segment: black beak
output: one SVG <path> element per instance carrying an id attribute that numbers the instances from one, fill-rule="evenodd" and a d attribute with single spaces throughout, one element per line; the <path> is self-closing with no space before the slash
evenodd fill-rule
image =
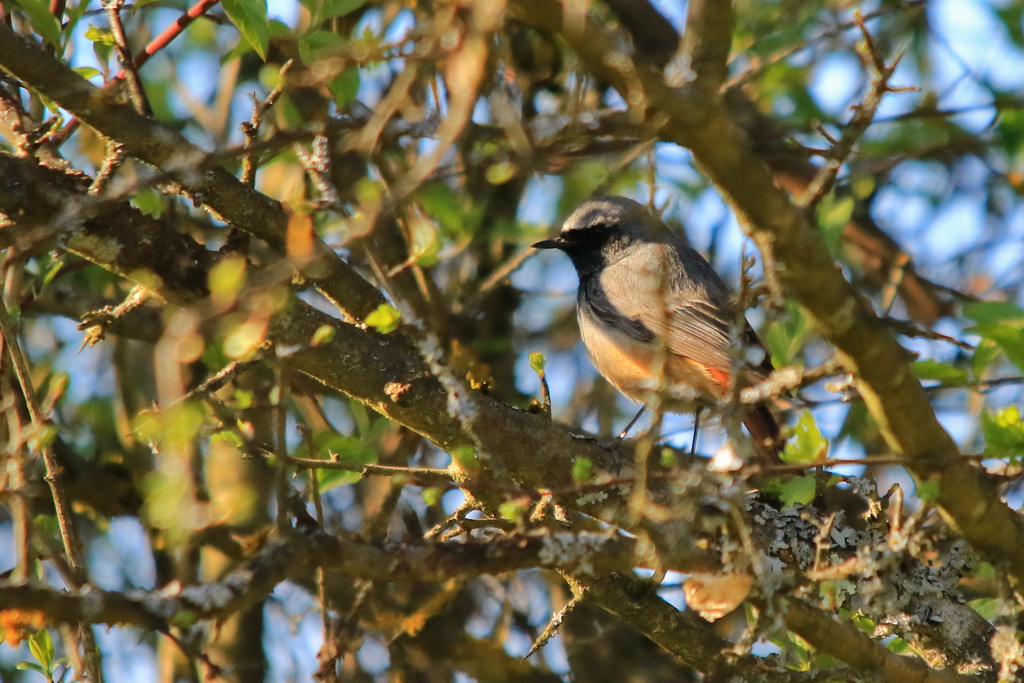
<path id="1" fill-rule="evenodd" d="M 543 240 L 532 245 L 532 248 L 539 249 L 563 249 L 565 245 L 561 240 Z"/>

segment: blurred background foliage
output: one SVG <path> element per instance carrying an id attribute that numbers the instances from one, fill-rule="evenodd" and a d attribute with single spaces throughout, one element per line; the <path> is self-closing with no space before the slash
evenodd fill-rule
<path id="1" fill-rule="evenodd" d="M 365 322 L 383 332 L 414 322 L 435 335 L 456 377 L 523 409 L 539 400 L 540 383 L 528 354 L 543 353 L 555 420 L 603 434 L 617 433 L 635 408 L 597 377 L 578 342 L 573 305 L 575 274 L 559 255 L 531 256 L 528 245 L 551 234 L 572 208 L 594 193 L 624 194 L 655 206 L 736 287 L 748 272 L 752 320 L 778 364 L 813 368 L 833 358 L 800 308 L 766 295 L 756 249 L 683 148 L 637 136 L 618 93 L 584 69 L 559 36 L 503 17 L 500 3 L 339 0 L 222 0 L 140 68 L 147 108 L 289 209 L 289 255 L 302 259 L 313 231 L 383 290 L 391 303 Z M 831 192 L 817 207 L 818 221 L 844 273 L 895 323 L 944 424 L 963 447 L 1006 481 L 1015 507 L 1024 431 L 1019 409 L 1024 356 L 1024 203 L 1024 4 L 1013 0 L 788 0 L 770 3 L 738 0 L 728 84 L 730 107 L 783 187 L 798 196 L 807 189 L 830 139 L 839 138 L 870 83 L 855 13 L 860 13 L 880 53 L 901 59 L 889 94 Z M 184 305 L 151 297 L 117 321 L 94 314 L 128 298 L 135 284 L 42 238 L 29 250 L 6 244 L 4 301 L 18 321 L 36 392 L 55 429 L 40 434 L 13 405 L 14 381 L 5 360 L 4 393 L 11 453 L 47 441 L 62 458 L 92 580 L 104 589 L 156 588 L 217 578 L 239 561 L 274 521 L 276 492 L 290 486 L 308 500 L 315 490 L 307 471 L 288 476 L 268 451 L 346 462 L 445 467 L 451 456 L 370 409 L 290 371 L 264 344 L 269 323 L 291 282 L 268 249 L 176 194 L 173 182 L 140 162 L 125 158 L 103 191 L 163 220 L 223 257 L 208 278 L 209 298 Z M 178 647 L 159 635 L 125 627 L 96 630 L 109 680 L 199 679 L 198 650 L 223 666 L 230 680 L 307 680 L 329 660 L 347 680 L 684 680 L 679 665 L 624 627 L 583 607 L 541 654 L 519 660 L 569 594 L 552 574 L 524 572 L 430 586 L 374 585 L 335 578 L 278 586 L 269 600 Z M 460 506 L 460 493 L 324 469 L 316 477 L 325 529 L 380 543 L 421 537 Z M 72 1 L 56 16 L 43 0 L 3 0 L 4 22 L 41 41 L 95 85 L 107 83 L 120 69 L 107 9 L 92 0 Z M 804 388 L 801 405 L 784 419 L 797 430 L 793 458 L 885 456 L 876 428 L 841 376 Z M 631 20 L 628 1 L 583 3 L 612 30 L 620 26 L 655 63 L 668 64 L 674 48 L 663 29 L 681 30 L 687 4 L 670 0 L 653 3 L 664 24 Z M 184 2 L 156 0 L 123 4 L 119 13 L 134 53 L 184 14 Z M 32 148 L 47 150 L 46 137 L 68 125 L 70 114 L 4 76 L 3 88 L 19 102 Z M 110 143 L 82 125 L 58 149 L 72 165 L 93 176 L 110 162 Z M 30 486 L 34 533 L 47 548 L 60 547 L 44 484 L 37 476 Z M 44 663 L 46 646 L 0 651 L 3 680 L 18 680 L 18 662 Z M 915 485 L 898 466 L 868 467 L 883 491 L 898 482 L 912 497 Z M 688 445 L 690 417 L 670 416 L 664 433 Z M 698 451 L 713 454 L 723 437 L 713 423 L 702 430 Z M 3 568 L 14 567 L 12 517 L 4 516 Z M 243 364 L 214 392 L 196 389 L 236 361 Z M 335 617 L 326 648 L 319 604 L 325 594 Z M 30 571 L 60 586 L 60 573 L 41 560 Z M 332 313 L 327 299 L 306 288 L 301 296 Z M 663 595 L 679 602 L 678 584 L 669 577 Z M 796 661 L 807 652 L 780 641 Z"/>

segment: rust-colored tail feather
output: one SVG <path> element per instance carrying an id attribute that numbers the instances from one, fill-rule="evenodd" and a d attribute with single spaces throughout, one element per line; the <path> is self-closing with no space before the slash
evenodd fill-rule
<path id="1" fill-rule="evenodd" d="M 753 438 L 760 452 L 764 454 L 770 464 L 778 464 L 782 462 L 779 455 L 784 446 L 784 442 L 781 436 L 781 431 L 778 423 L 769 409 L 765 404 L 758 404 L 745 416 L 743 423 Z"/>

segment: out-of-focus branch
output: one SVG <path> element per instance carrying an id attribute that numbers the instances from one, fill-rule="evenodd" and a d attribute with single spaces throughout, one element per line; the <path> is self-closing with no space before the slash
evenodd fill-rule
<path id="1" fill-rule="evenodd" d="M 169 127 L 140 115 L 90 83 L 27 38 L 0 23 L 0 65 L 27 84 L 46 95 L 104 135 L 122 144 L 127 153 L 166 172 L 173 173 L 194 200 L 202 202 L 219 218 L 265 241 L 282 254 L 288 254 L 286 239 L 288 217 L 280 203 L 258 192 L 209 159 L 207 154 Z M 301 270 L 344 314 L 360 321 L 384 301 L 380 293 L 345 263 L 317 237 L 313 236 L 311 260 Z"/>
<path id="2" fill-rule="evenodd" d="M 864 61 L 872 65 L 874 73 L 870 89 L 862 102 L 855 107 L 855 112 L 845 128 L 841 137 L 832 147 L 826 156 L 826 162 L 806 191 L 802 201 L 802 205 L 813 208 L 833 189 L 841 167 L 853 152 L 854 147 L 869 127 L 885 95 L 895 90 L 889 84 L 902 55 L 898 55 L 890 64 L 886 64 L 883 56 L 879 54 L 862 20 L 858 14 L 858 24 L 864 36 L 866 57 Z"/>
<path id="3" fill-rule="evenodd" d="M 732 1 L 722 0 L 689 0 L 685 30 L 682 40 L 683 53 L 694 76 L 694 85 L 710 93 L 717 93 L 726 79 L 735 18 Z"/>
<path id="4" fill-rule="evenodd" d="M 197 18 L 201 16 L 220 1 L 218 0 L 199 0 L 182 15 L 155 38 L 148 43 L 132 60 L 132 67 L 136 72 L 153 56 L 176 38 Z M 77 117 L 73 117 L 65 126 L 50 137 L 49 141 L 59 146 L 76 130 L 80 122 Z M 112 90 L 128 76 L 129 70 L 123 67 L 113 78 L 104 85 L 103 90 Z"/>

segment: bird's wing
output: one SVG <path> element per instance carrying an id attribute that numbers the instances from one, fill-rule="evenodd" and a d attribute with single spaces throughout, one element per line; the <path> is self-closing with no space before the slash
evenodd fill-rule
<path id="1" fill-rule="evenodd" d="M 658 309 L 652 307 L 646 314 L 647 323 L 656 329 L 660 327 L 666 330 L 666 344 L 671 353 L 689 358 L 702 365 L 726 372 L 731 368 L 731 360 L 729 351 L 731 343 L 730 331 L 730 314 L 720 306 L 712 302 L 699 299 L 689 299 L 685 301 L 674 301 L 668 312 L 667 326 Z"/>
<path id="2" fill-rule="evenodd" d="M 638 318 L 629 316 L 612 304 L 604 289 L 597 278 L 590 278 L 585 281 L 581 281 L 579 290 L 580 310 L 587 310 L 588 314 L 605 325 L 630 338 L 643 343 L 654 343 L 655 333 Z"/>
<path id="3" fill-rule="evenodd" d="M 703 299 L 673 297 L 665 302 L 665 310 L 661 311 L 656 304 L 657 293 L 643 290 L 640 286 L 628 291 L 624 280 L 612 280 L 615 291 L 609 291 L 598 278 L 589 278 L 581 283 L 580 291 L 581 307 L 585 306 L 588 314 L 608 327 L 637 342 L 654 344 L 657 337 L 663 334 L 670 353 L 688 358 L 702 365 L 725 371 L 731 367 L 729 354 L 730 340 L 730 327 L 728 315 L 720 306 Z"/>

